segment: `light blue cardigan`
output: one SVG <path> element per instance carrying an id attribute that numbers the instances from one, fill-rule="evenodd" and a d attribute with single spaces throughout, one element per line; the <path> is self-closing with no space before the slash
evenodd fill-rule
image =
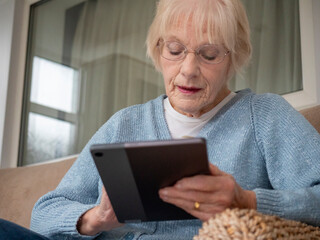
<path id="1" fill-rule="evenodd" d="M 208 156 L 211 163 L 215 164 L 222 170 L 233 175 L 237 182 L 245 189 L 254 190 L 257 198 L 257 208 L 260 212 L 302 221 L 315 225 L 320 225 L 320 135 L 307 121 L 280 96 L 272 94 L 257 95 L 248 90 L 242 90 L 209 121 L 200 132 L 199 136 L 207 139 Z M 89 152 L 89 147 L 95 143 L 107 143 L 148 140 L 165 139 L 171 138 L 164 116 L 163 100 L 166 96 L 161 96 L 142 105 L 136 105 L 122 110 L 117 113 L 98 130 L 81 153 L 78 159 L 70 169 L 56 189 L 42 197 L 36 204 L 33 210 L 31 224 L 31 229 L 44 235 L 58 239 L 94 238 L 79 235 L 76 229 L 77 220 L 86 211 L 100 203 L 102 183 Z M 93 236 L 102 239 L 191 239 L 197 233 L 202 223 L 198 220 L 154 222 L 138 224 L 128 224 L 120 228 Z"/>

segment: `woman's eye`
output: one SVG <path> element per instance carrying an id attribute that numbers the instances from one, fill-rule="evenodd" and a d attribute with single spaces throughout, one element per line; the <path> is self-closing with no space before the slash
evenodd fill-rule
<path id="1" fill-rule="evenodd" d="M 184 51 L 178 50 L 169 50 L 169 53 L 172 55 L 179 55 Z"/>
<path id="2" fill-rule="evenodd" d="M 216 59 L 219 55 L 219 50 L 212 48 L 206 48 L 202 49 L 203 50 L 198 53 L 202 56 L 200 57 L 202 57 L 206 60 L 212 61 Z"/>
<path id="3" fill-rule="evenodd" d="M 202 54 L 201 56 L 205 59 L 211 61 L 215 60 L 217 57 L 217 55 L 206 55 Z"/>
<path id="4" fill-rule="evenodd" d="M 170 55 L 175 56 L 181 55 L 184 51 L 185 50 L 183 46 L 181 46 L 181 44 L 174 42 L 169 42 L 166 46 L 167 50 Z"/>

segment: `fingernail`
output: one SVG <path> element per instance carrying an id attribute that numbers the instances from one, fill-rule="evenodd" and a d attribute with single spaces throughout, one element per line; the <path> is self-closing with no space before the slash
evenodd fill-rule
<path id="1" fill-rule="evenodd" d="M 160 190 L 160 194 L 165 196 L 168 195 L 168 191 L 166 190 Z"/>

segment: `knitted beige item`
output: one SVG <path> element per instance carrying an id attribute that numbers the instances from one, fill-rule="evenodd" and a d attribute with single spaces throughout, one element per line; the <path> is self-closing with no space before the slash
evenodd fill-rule
<path id="1" fill-rule="evenodd" d="M 199 231 L 199 235 L 193 237 L 194 240 L 220 240 L 239 239 L 251 240 L 255 239 L 258 240 L 262 239 L 271 240 L 313 240 L 320 239 L 320 228 L 311 226 L 304 223 L 280 218 L 276 216 L 271 216 L 262 214 L 254 210 L 244 209 L 228 209 L 223 212 L 210 219 L 206 222 L 204 222 L 202 227 Z"/>

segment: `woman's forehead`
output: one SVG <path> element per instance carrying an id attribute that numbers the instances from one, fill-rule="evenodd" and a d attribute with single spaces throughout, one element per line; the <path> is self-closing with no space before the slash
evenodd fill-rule
<path id="1" fill-rule="evenodd" d="M 221 39 L 215 36 L 209 36 L 207 31 L 205 28 L 201 31 L 190 24 L 185 24 L 187 25 L 178 25 L 174 26 L 174 25 L 166 29 L 166 31 L 162 34 L 162 38 L 167 41 L 177 41 L 187 45 L 191 43 L 197 45 L 207 44 L 210 43 L 221 44 Z"/>

